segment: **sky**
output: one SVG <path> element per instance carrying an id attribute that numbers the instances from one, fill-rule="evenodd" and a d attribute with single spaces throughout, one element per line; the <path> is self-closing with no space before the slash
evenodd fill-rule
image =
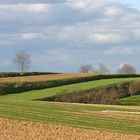
<path id="1" fill-rule="evenodd" d="M 140 72 L 140 63 L 139 59 L 140 49 L 140 0 L 27 0 L 29 1 L 21 0 L 0 0 L 0 71 L 17 71 L 17 69 L 13 62 L 14 57 L 16 52 L 20 50 L 26 50 L 31 56 L 32 62 L 29 71 L 42 71 L 65 72 L 78 72 L 81 65 L 86 64 L 91 64 L 95 69 L 99 63 L 104 63 L 109 68 L 112 73 L 116 72 L 117 68 L 123 63 L 127 63 L 133 65 L 139 74 Z"/>
<path id="2" fill-rule="evenodd" d="M 140 10 L 140 0 L 119 0 L 121 3 L 126 4 L 129 6 L 130 6 L 139 10 Z M 118 1 L 116 0 L 111 0 L 114 1 Z"/>

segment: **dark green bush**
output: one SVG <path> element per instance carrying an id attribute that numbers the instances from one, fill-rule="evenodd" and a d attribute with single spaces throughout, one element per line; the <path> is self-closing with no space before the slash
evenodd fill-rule
<path id="1" fill-rule="evenodd" d="M 21 76 L 21 73 L 17 72 L 0 72 L 0 78 L 11 77 L 16 77 Z M 28 76 L 41 75 L 52 74 L 56 74 L 58 73 L 48 72 L 24 72 L 22 76 Z"/>

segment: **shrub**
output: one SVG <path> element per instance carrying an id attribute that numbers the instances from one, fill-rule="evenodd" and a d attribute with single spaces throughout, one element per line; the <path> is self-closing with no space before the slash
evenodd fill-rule
<path id="1" fill-rule="evenodd" d="M 117 104 L 119 103 L 119 99 L 122 98 L 127 97 L 132 95 L 131 92 L 133 92 L 129 89 L 133 87 L 134 88 L 133 93 L 134 94 L 138 94 L 140 91 L 140 82 L 125 82 L 127 83 L 123 83 L 99 89 L 95 89 L 80 91 L 66 91 L 68 90 L 63 91 L 55 96 L 47 98 L 40 99 L 40 100 L 45 101 L 65 102 L 75 103 L 79 103 L 100 104 Z"/>

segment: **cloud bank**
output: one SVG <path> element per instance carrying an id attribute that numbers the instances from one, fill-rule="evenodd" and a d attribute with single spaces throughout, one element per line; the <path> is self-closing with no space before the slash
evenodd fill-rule
<path id="1" fill-rule="evenodd" d="M 138 64 L 138 56 L 140 40 L 140 11 L 137 10 L 119 2 L 112 2 L 108 0 L 50 0 L 30 1 L 6 0 L 4 1 L 0 0 L 0 47 L 1 49 L 0 54 L 2 59 L 0 60 L 6 59 L 6 62 L 10 62 L 12 58 L 14 53 L 20 49 L 26 49 L 30 52 L 33 57 L 32 64 L 32 69 L 38 70 L 65 71 L 76 71 L 81 64 L 86 63 L 90 63 L 94 65 L 101 62 L 108 64 L 112 70 L 123 61 L 130 63 L 133 63 L 136 67 Z M 6 65 L 6 67 L 0 68 L 0 70 L 10 70 L 10 68 L 14 70 L 14 66 Z M 50 63 L 45 66 L 38 66 L 42 63 L 46 63 Z M 7 55 L 7 50 L 10 50 L 10 55 Z M 6 63 L 1 60 L 0 63 Z M 41 55 L 44 59 L 40 59 Z M 54 66 L 57 62 L 57 67 Z M 129 57 L 131 55 L 133 59 Z M 37 56 L 38 60 L 35 60 Z"/>

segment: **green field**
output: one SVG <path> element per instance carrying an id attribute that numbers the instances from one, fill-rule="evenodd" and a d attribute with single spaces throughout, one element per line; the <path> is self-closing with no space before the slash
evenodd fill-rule
<path id="1" fill-rule="evenodd" d="M 110 85 L 119 83 L 124 82 L 136 80 L 139 80 L 140 78 L 119 78 L 115 79 L 111 79 L 97 80 L 96 80 L 88 82 L 80 83 L 76 84 L 66 85 L 58 87 L 51 88 L 40 90 L 36 90 L 15 94 L 9 94 L 1 97 L 4 98 L 5 98 L 5 97 L 10 99 L 23 100 L 32 100 L 48 97 L 50 97 L 62 92 L 65 90 L 85 90 L 89 89 L 105 87 Z"/>
<path id="2" fill-rule="evenodd" d="M 140 95 L 137 95 L 129 97 L 119 100 L 121 101 L 119 102 L 123 105 L 133 105 L 140 106 Z"/>
<path id="3" fill-rule="evenodd" d="M 33 101 L 34 99 L 38 99 L 46 97 L 50 97 L 55 95 L 58 93 L 62 92 L 64 90 L 73 90 L 75 89 L 80 90 L 96 88 L 107 86 L 113 84 L 134 80 L 138 80 L 138 78 L 121 78 L 119 79 L 112 79 L 100 80 L 82 83 L 63 86 L 52 88 L 45 89 L 41 90 L 37 90 L 26 92 L 16 94 L 2 95 L 0 97 L 0 117 L 25 120 L 40 121 L 51 123 L 67 125 L 75 127 L 91 129 L 101 129 L 106 130 L 123 132 L 135 134 L 140 134 L 140 120 L 127 119 L 121 118 L 115 118 L 110 116 L 98 115 L 103 111 L 110 110 L 114 111 L 115 110 L 121 111 L 136 112 L 140 112 L 140 110 L 136 109 L 122 109 L 110 107 L 98 107 L 87 105 L 88 106 L 77 104 L 53 103 L 49 102 L 37 101 Z"/>

